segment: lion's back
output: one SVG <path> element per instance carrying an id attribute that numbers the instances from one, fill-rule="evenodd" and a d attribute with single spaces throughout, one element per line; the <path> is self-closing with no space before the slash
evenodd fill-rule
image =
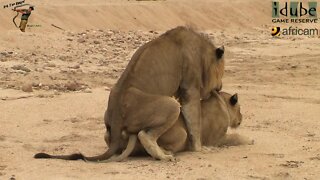
<path id="1" fill-rule="evenodd" d="M 200 52 L 202 47 L 201 43 L 207 43 L 207 39 L 202 37 L 191 29 L 184 27 L 178 27 L 164 33 L 164 34 L 140 47 L 134 54 L 127 67 L 117 83 L 119 87 L 126 86 L 133 86 L 144 91 L 145 92 L 153 94 L 167 95 L 172 96 L 175 91 L 177 90 L 182 78 L 183 69 L 192 67 L 194 71 L 200 71 L 194 74 L 201 74 L 201 65 Z M 195 61 L 192 65 L 186 65 L 185 59 L 193 56 L 197 55 L 197 58 L 189 58 Z"/>

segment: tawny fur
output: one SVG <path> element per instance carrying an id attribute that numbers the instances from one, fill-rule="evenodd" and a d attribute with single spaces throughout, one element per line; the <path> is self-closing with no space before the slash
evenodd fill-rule
<path id="1" fill-rule="evenodd" d="M 121 139 L 121 132 L 125 130 L 129 134 L 138 134 L 139 139 L 143 146 L 147 148 L 152 156 L 159 159 L 168 160 L 174 159 L 172 155 L 165 155 L 157 143 L 157 139 L 173 125 L 177 120 L 181 112 L 184 117 L 191 146 L 191 150 L 200 150 L 201 146 L 201 114 L 200 99 L 208 97 L 211 91 L 216 90 L 220 90 L 222 86 L 222 78 L 224 70 L 224 60 L 223 58 L 224 48 L 217 48 L 204 36 L 187 27 L 178 27 L 168 31 L 156 39 L 149 42 L 144 45 L 137 50 L 120 78 L 110 92 L 108 107 L 106 111 L 104 120 L 107 130 L 109 129 L 110 138 L 109 149 L 102 155 L 91 157 L 86 157 L 81 154 L 77 154 L 62 156 L 50 156 L 56 158 L 69 160 L 82 159 L 89 161 L 100 161 L 108 159 L 118 151 L 122 151 L 121 146 L 123 142 Z M 40 154 L 35 156 L 37 158 L 48 157 L 49 155 Z M 173 97 L 179 97 L 180 104 Z"/>
<path id="2" fill-rule="evenodd" d="M 240 106 L 238 102 L 235 102 L 233 105 L 230 101 L 231 98 L 237 98 L 237 94 L 233 95 L 223 92 L 217 93 L 218 92 L 213 92 L 212 96 L 208 99 L 201 101 L 202 115 L 202 133 L 201 131 L 202 144 L 206 146 L 219 146 L 226 145 L 228 146 L 253 144 L 253 141 L 248 138 L 235 134 L 227 134 L 228 127 L 237 128 L 241 124 L 242 120 L 242 115 L 240 111 Z M 182 115 L 180 115 L 178 120 L 169 130 L 159 137 L 158 142 L 159 146 L 165 150 L 167 154 L 179 152 L 188 150 L 187 130 Z M 130 154 L 139 154 L 143 153 L 146 147 L 142 147 L 137 140 L 137 144 L 132 143 L 130 144 L 135 146 L 133 151 L 133 147 L 131 146 L 132 153 L 126 151 L 126 155 Z M 123 156 L 117 160 L 123 160 L 126 158 Z M 125 140 L 127 135 L 124 135 Z"/>

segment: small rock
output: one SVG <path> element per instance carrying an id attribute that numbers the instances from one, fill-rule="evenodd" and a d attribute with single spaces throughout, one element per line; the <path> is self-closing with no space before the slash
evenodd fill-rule
<path id="1" fill-rule="evenodd" d="M 33 92 L 32 85 L 33 84 L 26 84 L 22 86 L 21 90 L 25 92 Z"/>
<path id="2" fill-rule="evenodd" d="M 39 68 L 35 68 L 35 71 L 38 72 L 43 72 L 43 70 Z"/>
<path id="3" fill-rule="evenodd" d="M 100 44 L 100 41 L 94 40 L 94 42 L 93 40 L 94 44 Z"/>
<path id="4" fill-rule="evenodd" d="M 75 82 L 68 82 L 70 83 L 66 83 L 65 86 L 67 90 L 72 91 L 76 91 L 81 89 L 81 88 L 80 84 L 79 84 Z"/>
<path id="5" fill-rule="evenodd" d="M 85 39 L 81 38 L 77 40 L 77 42 L 82 43 L 86 42 L 85 41 Z"/>
<path id="6" fill-rule="evenodd" d="M 41 87 L 43 85 L 41 83 L 37 83 L 36 82 L 32 83 L 32 86 L 35 87 Z"/>
<path id="7" fill-rule="evenodd" d="M 0 52 L 0 55 L 6 56 L 9 55 L 5 52 Z"/>
<path id="8" fill-rule="evenodd" d="M 286 179 L 292 176 L 287 172 L 281 172 L 275 175 L 278 177 L 285 178 L 286 178 Z"/>
<path id="9" fill-rule="evenodd" d="M 113 35 L 114 33 L 114 32 L 110 30 L 111 31 L 109 31 L 105 34 L 109 35 Z"/>
<path id="10" fill-rule="evenodd" d="M 30 72 L 32 71 L 28 68 L 22 65 L 13 65 L 15 66 L 11 67 L 12 69 L 17 70 L 21 70 L 26 72 Z"/>
<path id="11" fill-rule="evenodd" d="M 53 63 L 49 63 L 48 62 L 47 67 L 55 67 L 57 66 Z"/>
<path id="12" fill-rule="evenodd" d="M 46 85 L 47 86 L 42 86 L 41 89 L 47 91 L 51 90 L 50 89 L 50 87 Z"/>
<path id="13" fill-rule="evenodd" d="M 60 56 L 59 59 L 63 61 L 66 61 L 67 60 L 67 56 Z"/>
<path id="14" fill-rule="evenodd" d="M 54 90 L 54 95 L 61 95 L 61 93 L 56 90 Z"/>
<path id="15" fill-rule="evenodd" d="M 74 33 L 73 32 L 69 32 L 68 31 L 67 36 L 74 36 Z"/>
<path id="16" fill-rule="evenodd" d="M 9 180 L 16 180 L 15 175 L 12 175 Z"/>
<path id="17" fill-rule="evenodd" d="M 92 90 L 88 88 L 83 91 L 85 93 L 92 93 Z"/>
<path id="18" fill-rule="evenodd" d="M 71 38 L 67 38 L 68 41 L 73 41 L 73 39 Z"/>
<path id="19" fill-rule="evenodd" d="M 85 53 L 88 54 L 94 52 L 91 50 L 85 50 Z"/>
<path id="20" fill-rule="evenodd" d="M 78 63 L 77 65 L 71 66 L 69 66 L 69 68 L 74 69 L 79 69 L 80 67 L 80 65 Z"/>

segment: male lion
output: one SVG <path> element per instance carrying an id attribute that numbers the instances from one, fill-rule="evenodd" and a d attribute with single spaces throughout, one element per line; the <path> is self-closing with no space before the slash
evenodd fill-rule
<path id="1" fill-rule="evenodd" d="M 238 102 L 238 95 L 236 94 L 232 95 L 224 92 L 213 92 L 211 98 L 201 101 L 201 105 L 202 125 L 201 134 L 202 144 L 206 146 L 216 146 L 229 145 L 227 146 L 242 145 L 253 144 L 253 141 L 247 138 L 240 136 L 236 134 L 226 134 L 228 127 L 237 128 L 241 124 L 242 120 L 242 115 L 240 111 L 240 106 Z M 188 149 L 187 131 L 184 120 L 182 115 L 180 114 L 178 121 L 169 129 L 164 134 L 159 137 L 158 142 L 159 146 L 168 154 L 184 151 Z M 128 139 L 126 132 L 123 132 L 123 138 L 129 141 L 126 149 L 122 153 L 122 154 L 113 158 L 110 158 L 110 161 L 121 161 L 126 158 L 131 154 L 141 154 L 145 150 L 149 153 L 149 149 L 144 149 L 136 139 Z M 157 159 L 159 157 L 153 157 Z"/>
<path id="2" fill-rule="evenodd" d="M 82 159 L 88 161 L 101 161 L 109 158 L 120 150 L 122 142 L 121 133 L 124 129 L 129 134 L 138 135 L 139 140 L 152 156 L 160 159 L 169 160 L 173 158 L 171 155 L 165 155 L 157 143 L 158 138 L 171 127 L 178 119 L 180 112 L 180 107 L 186 123 L 187 131 L 191 141 L 191 150 L 201 150 L 201 116 L 200 99 L 208 97 L 211 91 L 216 90 L 220 90 L 222 86 L 222 77 L 224 73 L 224 47 L 217 48 L 205 37 L 186 27 L 178 27 L 168 31 L 156 39 L 149 42 L 144 45 L 137 50 L 120 78 L 112 89 L 110 93 L 108 105 L 104 118 L 106 127 L 110 132 L 110 140 L 109 149 L 101 155 L 92 157 L 86 157 L 81 154 L 75 154 L 63 156 L 55 156 L 55 158 L 70 160 Z M 44 158 L 53 157 L 43 153 L 35 155 L 35 158 Z M 174 96 L 180 99 L 179 104 L 173 97 Z"/>

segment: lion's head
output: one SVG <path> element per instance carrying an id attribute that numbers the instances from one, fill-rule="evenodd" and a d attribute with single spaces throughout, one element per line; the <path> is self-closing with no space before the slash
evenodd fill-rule
<path id="1" fill-rule="evenodd" d="M 204 54 L 203 52 L 204 66 L 204 73 L 202 77 L 203 84 L 203 88 L 201 93 L 203 98 L 205 96 L 213 90 L 220 91 L 222 88 L 222 78 L 224 74 L 225 67 L 224 54 L 224 50 L 225 52 L 224 46 L 218 48 L 214 47 L 211 43 L 211 47 L 209 44 L 206 49 Z"/>
<path id="2" fill-rule="evenodd" d="M 224 98 L 225 99 L 229 114 L 230 118 L 230 122 L 229 126 L 232 128 L 236 128 L 241 124 L 242 120 L 242 115 L 240 111 L 240 106 L 238 100 L 238 95 L 236 94 L 232 95 L 224 92 L 221 92 L 221 94 Z"/>

